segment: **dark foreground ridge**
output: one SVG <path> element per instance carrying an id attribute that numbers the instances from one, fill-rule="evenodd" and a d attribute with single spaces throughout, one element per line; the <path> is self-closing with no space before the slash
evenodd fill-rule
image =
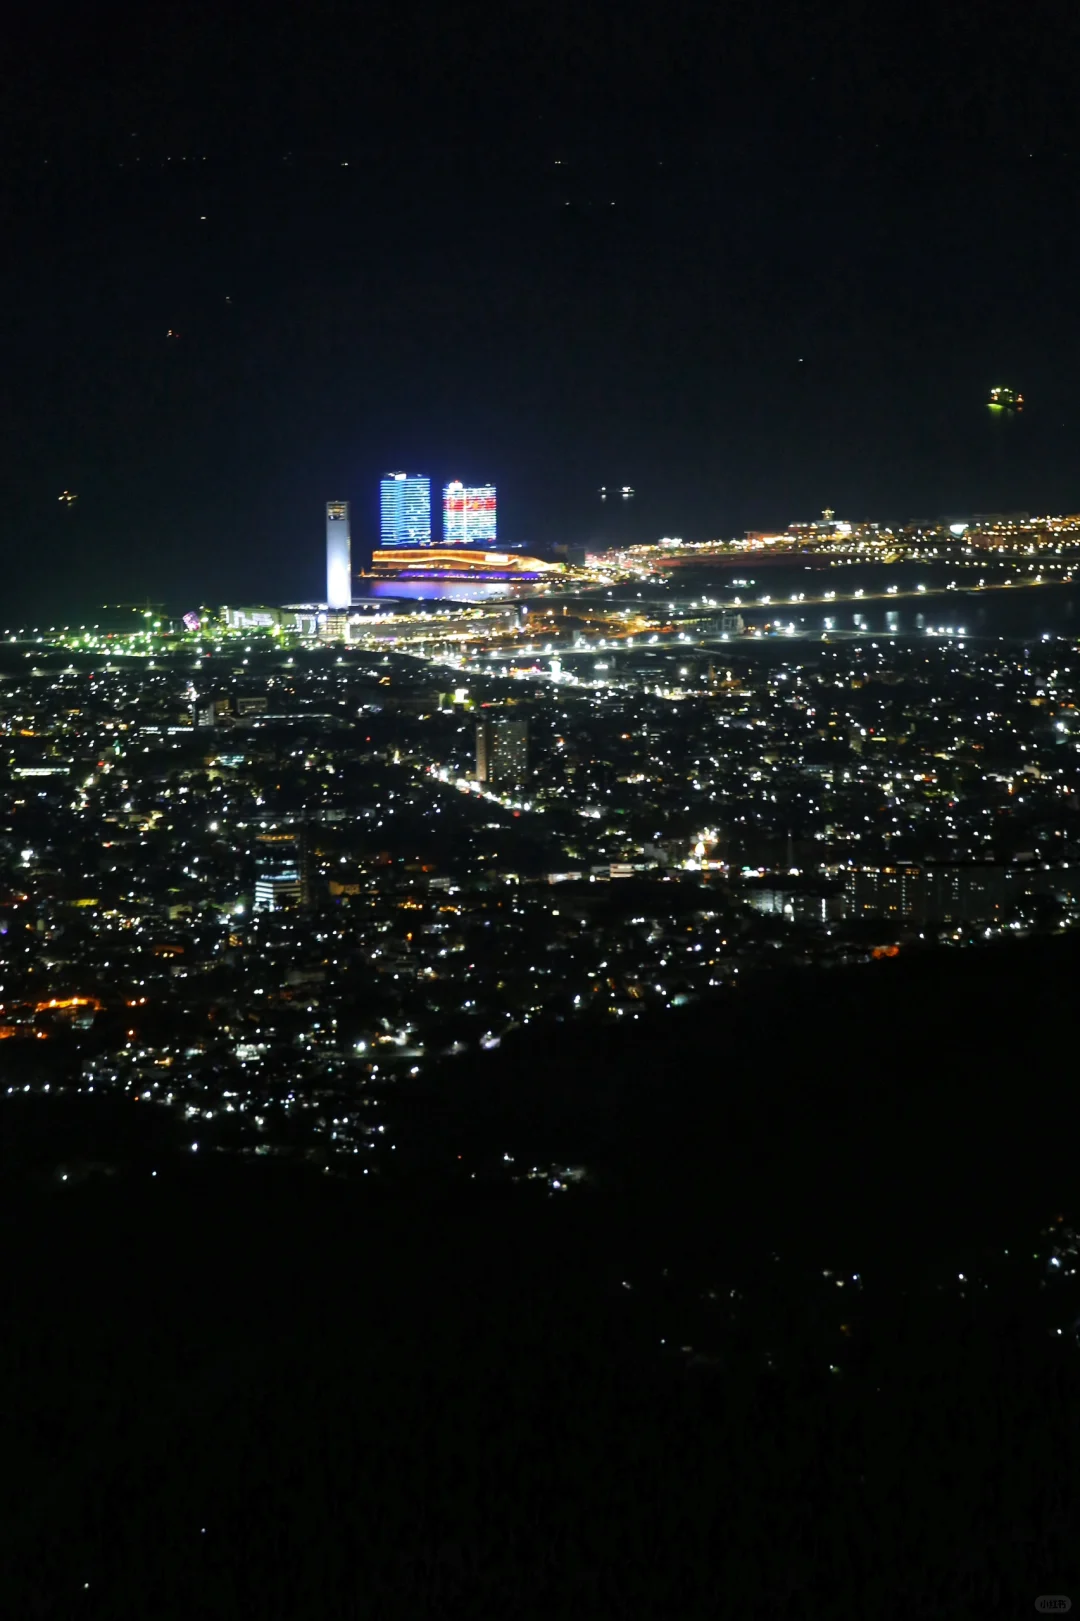
<path id="1" fill-rule="evenodd" d="M 402 1174 L 354 1184 L 295 1168 L 195 1156 L 133 1132 L 113 1174 L 46 1181 L 51 1129 L 73 1165 L 72 1118 L 47 1121 L 39 1098 L 6 1102 L 5 1341 L 8 1458 L 1 1538 L 10 1612 L 26 1616 L 262 1617 L 987 1615 L 1028 1612 L 1038 1594 L 1075 1592 L 1080 1372 L 1073 1262 L 1075 1104 L 1067 1025 L 1077 954 L 1066 940 L 819 976 L 778 977 L 751 989 L 727 1017 L 700 1009 L 622 1041 L 581 1035 L 556 1052 L 503 1047 L 484 1064 L 439 1075 L 443 1094 L 401 1098 Z M 464 1119 L 506 1153 L 574 1155 L 594 1178 L 560 1196 L 477 1172 L 449 1172 Z"/>

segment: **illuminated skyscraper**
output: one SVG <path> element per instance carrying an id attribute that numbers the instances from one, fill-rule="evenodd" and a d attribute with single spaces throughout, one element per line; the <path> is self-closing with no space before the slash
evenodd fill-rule
<path id="1" fill-rule="evenodd" d="M 430 479 L 425 476 L 394 472 L 386 475 L 381 481 L 381 545 L 385 547 L 428 546 L 432 540 L 431 519 Z"/>
<path id="2" fill-rule="evenodd" d="M 459 481 L 454 481 L 445 486 L 443 500 L 443 540 L 446 545 L 480 545 L 493 544 L 496 540 L 496 490 L 494 485 L 466 487 Z"/>
<path id="3" fill-rule="evenodd" d="M 349 502 L 328 502 L 326 508 L 327 528 L 327 607 L 332 610 L 348 609 L 352 600 L 352 586 Z"/>

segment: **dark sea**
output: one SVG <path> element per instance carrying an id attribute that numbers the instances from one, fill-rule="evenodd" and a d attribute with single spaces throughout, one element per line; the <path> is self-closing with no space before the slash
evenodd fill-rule
<path id="1" fill-rule="evenodd" d="M 1047 564 L 961 566 L 953 562 L 922 564 L 843 563 L 832 565 L 798 563 L 673 569 L 663 582 L 621 585 L 601 597 L 613 604 L 676 611 L 692 604 L 735 609 L 749 627 L 793 637 L 864 635 L 915 637 L 927 634 L 963 634 L 968 637 L 1033 639 L 1045 636 L 1080 636 L 1080 562 L 1072 579 L 1072 565 L 1059 569 Z"/>

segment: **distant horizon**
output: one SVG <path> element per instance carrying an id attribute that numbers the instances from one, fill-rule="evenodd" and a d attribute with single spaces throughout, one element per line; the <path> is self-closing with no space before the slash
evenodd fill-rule
<path id="1" fill-rule="evenodd" d="M 301 547 L 290 546 L 286 557 L 278 547 L 273 570 L 243 579 L 234 568 L 222 568 L 220 557 L 198 570 L 204 581 L 192 586 L 179 579 L 173 566 L 139 570 L 139 577 L 121 577 L 112 569 L 96 588 L 91 582 L 92 562 L 81 552 L 81 579 L 67 568 L 47 581 L 13 570 L 6 595 L 9 621 L 44 622 L 84 619 L 109 600 L 128 602 L 183 602 L 189 609 L 193 602 L 311 602 L 325 597 L 325 504 L 316 505 Z M 601 516 L 593 523 L 582 522 L 570 542 L 597 551 L 628 546 L 653 544 L 669 536 L 690 544 L 738 542 L 751 532 L 784 533 L 792 524 L 818 522 L 823 511 L 774 523 L 748 523 L 736 530 L 686 531 L 674 525 L 664 528 L 651 521 L 636 496 L 633 503 L 608 502 L 619 518 L 604 526 Z M 1027 513 L 1033 518 L 1061 518 L 1080 513 L 1080 496 L 1072 508 L 1064 503 L 1056 510 L 1018 504 L 916 512 L 902 519 L 835 511 L 837 521 L 878 524 L 896 531 L 910 523 L 969 522 L 978 515 Z M 353 576 L 367 567 L 380 541 L 358 539 L 353 521 L 354 501 L 349 497 Z M 558 542 L 501 536 L 490 549 L 535 549 L 542 557 Z M 56 525 L 78 533 L 79 517 L 77 508 L 57 515 Z M 442 547 L 443 541 L 432 541 L 432 548 Z"/>
<path id="2" fill-rule="evenodd" d="M 317 23 L 313 14 L 184 19 L 173 38 L 139 26 L 113 28 L 106 51 L 91 15 L 54 36 L 44 15 L 25 18 L 0 155 L 0 191 L 8 222 L 1 317 L 6 373 L 0 540 L 12 562 L 6 593 L 15 613 L 149 595 L 300 598 L 318 591 L 320 510 L 328 498 L 351 501 L 357 555 L 377 543 L 379 481 L 388 469 L 426 467 L 438 488 L 453 478 L 496 485 L 502 542 L 708 539 L 787 527 L 831 507 L 851 520 L 899 524 L 925 514 L 1080 508 L 1075 458 L 1080 409 L 1070 358 L 1080 326 L 1074 283 L 1075 104 L 1058 35 L 1016 19 L 984 32 L 842 24 L 805 9 L 778 26 L 766 15 L 644 16 L 621 28 L 567 13 L 509 13 L 482 29 L 404 28 L 397 12 Z M 988 409 L 989 390 L 1008 385 L 1024 395 L 1022 414 Z M 597 493 L 604 485 L 637 492 L 619 521 Z M 259 94 L 236 94 L 236 64 Z"/>

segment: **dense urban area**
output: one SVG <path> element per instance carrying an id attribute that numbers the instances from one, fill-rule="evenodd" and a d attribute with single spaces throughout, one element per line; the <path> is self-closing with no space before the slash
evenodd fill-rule
<path id="1" fill-rule="evenodd" d="M 297 1153 L 374 1172 L 396 1151 L 395 1086 L 447 1058 L 489 1051 L 523 1028 L 634 1020 L 703 1001 L 722 1014 L 739 978 L 792 965 L 838 966 L 1071 928 L 1080 918 L 1077 797 L 1080 786 L 1080 657 L 1074 637 L 989 636 L 926 624 L 918 635 L 837 628 L 840 602 L 864 605 L 870 592 L 839 580 L 832 558 L 804 592 L 837 612 L 816 636 L 774 619 L 771 598 L 740 578 L 712 596 L 665 598 L 663 582 L 632 559 L 592 594 L 483 605 L 375 604 L 343 625 L 247 609 L 179 629 L 144 610 L 125 631 L 8 632 L 0 689 L 4 957 L 0 1039 L 52 1044 L 50 1085 L 119 1092 L 171 1108 L 187 1122 L 191 1152 Z M 1029 562 L 999 562 L 965 589 L 965 612 L 993 587 L 1034 585 Z M 529 1168 L 563 1188 L 558 1168 Z M 876 581 L 886 603 L 900 586 Z"/>
<path id="2" fill-rule="evenodd" d="M 1028 1014 L 1056 1018 L 1080 917 L 1080 646 L 1070 630 L 1069 545 L 1035 559 L 1013 536 L 981 558 L 971 543 L 939 534 L 889 563 L 826 543 L 744 550 L 737 568 L 668 567 L 673 548 L 596 558 L 530 594 L 470 601 L 370 599 L 337 616 L 314 607 L 202 610 L 183 621 L 154 606 L 111 611 L 88 627 L 10 627 L 0 643 L 0 1053 L 11 1173 L 54 1201 L 88 1200 L 86 1246 L 120 1243 L 116 1220 L 173 1244 L 155 1211 L 170 1208 L 255 1325 L 271 1307 L 240 1281 L 245 1245 L 275 1241 L 310 1320 L 326 1310 L 353 1234 L 370 1293 L 398 1323 L 418 1307 L 394 1292 L 422 1272 L 444 1328 L 466 1310 L 461 1288 L 502 1232 L 516 1305 L 501 1304 L 498 1333 L 559 1346 L 567 1320 L 617 1381 L 681 1379 L 659 1402 L 647 1447 L 759 1446 L 773 1401 L 801 1401 L 820 1427 L 795 1469 L 824 1468 L 851 1515 L 882 1511 L 892 1486 L 833 1436 L 857 1413 L 865 1435 L 928 1418 L 924 1386 L 946 1358 L 973 1409 L 997 1388 L 1003 1346 L 1035 1384 L 1076 1378 L 1078 1240 L 1058 1144 L 1039 1162 L 1043 1125 L 1017 1113 L 1013 1088 L 1030 1059 Z M 194 1466 L 168 1533 L 178 1561 L 235 1500 Z M 437 1200 L 442 1238 L 381 1274 L 365 1222 L 387 1220 L 403 1255 L 403 1212 Z M 626 1447 L 624 1421 L 575 1376 L 569 1411 L 609 1449 Z M 946 1095 L 926 1052 L 991 1007 Z M 762 1614 L 795 1601 L 814 1559 L 805 1549 L 761 1585 Z M 294 1379 L 306 1353 L 274 1317 L 272 1377 Z M 86 1569 L 122 1590 L 122 1538 L 105 1575 L 99 1533 L 88 1534 Z M 976 1579 L 961 1563 L 942 1588 L 962 1607 Z M 160 1345 L 159 1364 L 183 1391 L 182 1351 Z M 1050 1397 L 1029 1419 L 1036 1439 L 1056 1422 Z M 665 1604 L 674 1578 L 664 1563 L 652 1575 Z M 1024 1490 L 1040 1494 L 1034 1440 Z M 122 1219 L 101 1197 L 123 1186 Z M 889 1557 L 908 1558 L 910 1524 Z"/>

